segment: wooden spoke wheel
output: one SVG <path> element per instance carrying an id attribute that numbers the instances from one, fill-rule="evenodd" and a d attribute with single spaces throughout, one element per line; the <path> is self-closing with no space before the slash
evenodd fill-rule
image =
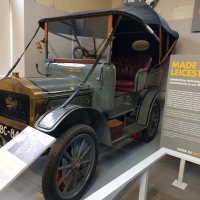
<path id="1" fill-rule="evenodd" d="M 142 133 L 142 137 L 145 142 L 149 142 L 155 137 L 157 130 L 159 122 L 160 116 L 160 109 L 159 102 L 156 100 L 153 105 L 152 109 L 151 110 L 149 121 L 149 123 L 147 127 L 147 129 L 143 130 Z"/>
<path id="2" fill-rule="evenodd" d="M 52 148 L 48 156 L 44 169 L 42 180 L 42 187 L 44 196 L 46 200 L 75 200 L 80 199 L 90 182 L 95 171 L 98 159 L 98 143 L 95 131 L 91 127 L 87 125 L 81 124 L 73 127 L 66 131 L 63 135 L 58 138 L 56 143 Z"/>

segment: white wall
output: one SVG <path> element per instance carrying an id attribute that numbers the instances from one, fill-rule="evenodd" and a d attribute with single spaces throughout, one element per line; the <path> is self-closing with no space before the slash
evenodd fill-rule
<path id="1" fill-rule="evenodd" d="M 179 33 L 179 38 L 177 43 L 174 49 L 173 54 L 185 54 L 196 55 L 200 55 L 200 32 L 191 32 L 192 20 L 193 19 L 184 19 L 180 20 L 176 20 L 168 21 L 168 23 L 171 28 L 175 30 Z"/>
<path id="2" fill-rule="evenodd" d="M 69 13 L 84 11 L 91 10 L 103 9 L 110 8 L 112 3 L 112 0 L 80 0 L 76 1 L 70 0 L 31 0 L 45 5 L 46 5 L 54 7 Z"/>
<path id="3" fill-rule="evenodd" d="M 58 9 L 43 5 L 36 3 L 36 2 L 24 0 L 24 4 L 25 28 L 25 44 L 28 44 L 38 26 L 38 20 L 44 18 L 58 16 L 67 15 L 67 13 Z M 38 74 L 36 71 L 35 64 L 38 63 L 40 71 L 44 72 L 43 71 L 44 61 L 44 53 L 40 54 L 37 49 L 35 43 L 40 40 L 44 37 L 44 33 L 43 29 L 40 28 L 40 30 L 27 51 L 25 58 L 25 76 L 28 77 L 32 76 L 30 77 L 38 76 Z"/>
<path id="4" fill-rule="evenodd" d="M 42 18 L 51 17 L 56 16 L 67 15 L 67 13 L 63 11 L 47 6 L 39 4 L 30 0 L 16 0 L 11 3 L 12 10 L 13 28 L 13 61 L 14 63 L 22 53 L 34 34 L 38 26 L 38 21 Z M 21 77 L 25 76 L 26 77 L 37 77 L 39 76 L 34 65 L 38 62 L 40 70 L 43 72 L 44 60 L 44 54 L 40 54 L 37 49 L 35 43 L 43 38 L 44 34 L 43 29 L 40 29 L 37 35 L 31 44 L 20 62 L 14 71 L 19 72 Z"/>
<path id="5" fill-rule="evenodd" d="M 193 12 L 195 0 L 160 0 L 156 7 L 155 6 L 155 11 L 161 14 L 161 16 L 167 20 L 172 20 L 183 19 L 192 18 L 193 14 Z"/>
<path id="6" fill-rule="evenodd" d="M 0 0 L 0 64 L 0 77 L 4 77 L 9 69 L 11 65 L 10 60 L 10 24 L 9 5 L 9 1 L 7 0 Z"/>
<path id="7" fill-rule="evenodd" d="M 194 5 L 195 0 L 160 0 L 154 10 L 158 13 L 162 15 L 161 16 L 167 20 L 172 20 L 183 19 L 192 18 L 193 13 Z M 125 6 L 123 2 L 123 0 L 112 0 L 112 8 L 120 7 L 124 7 Z M 147 2 L 150 2 L 152 0 L 147 0 Z M 56 0 L 54 1 L 58 1 L 60 0 Z"/>
<path id="8" fill-rule="evenodd" d="M 24 4 L 23 0 L 16 0 L 11 2 L 12 21 L 12 38 L 13 42 L 12 44 L 13 48 L 12 57 L 12 66 L 21 55 L 24 50 L 24 44 L 25 46 L 24 39 L 25 34 L 24 29 Z M 20 74 L 20 76 L 24 76 L 24 68 L 25 60 L 24 55 L 16 67 L 13 71 L 15 72 L 19 72 Z"/>

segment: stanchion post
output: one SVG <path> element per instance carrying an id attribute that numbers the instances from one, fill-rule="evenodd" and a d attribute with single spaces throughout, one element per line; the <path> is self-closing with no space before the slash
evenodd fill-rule
<path id="1" fill-rule="evenodd" d="M 178 182 L 177 183 L 180 188 L 183 182 L 183 178 L 185 169 L 185 160 L 183 159 L 181 159 L 179 171 L 178 178 Z"/>
<path id="2" fill-rule="evenodd" d="M 186 160 L 182 159 L 181 158 L 180 164 L 178 178 L 178 180 L 176 180 L 171 184 L 174 185 L 176 187 L 177 187 L 183 190 L 186 188 L 187 184 L 185 183 L 183 183 L 183 179 L 185 167 Z"/>
<path id="3" fill-rule="evenodd" d="M 140 200 L 146 200 L 147 194 L 148 180 L 149 173 L 149 169 L 148 169 L 141 175 L 140 184 L 139 199 Z"/>

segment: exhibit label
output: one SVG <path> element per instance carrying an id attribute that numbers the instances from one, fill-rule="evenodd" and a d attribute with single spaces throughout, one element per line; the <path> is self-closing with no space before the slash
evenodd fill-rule
<path id="1" fill-rule="evenodd" d="M 4 188 L 14 180 L 29 166 L 47 149 L 50 145 L 54 143 L 56 139 L 46 134 L 28 126 L 28 127 L 24 129 L 24 130 L 11 140 L 4 146 L 0 149 L 0 192 Z"/>
<path id="2" fill-rule="evenodd" d="M 169 68 L 167 85 L 165 103 L 163 118 L 162 131 L 161 138 L 160 147 L 165 147 L 174 150 L 196 157 L 200 157 L 200 56 L 186 55 L 172 55 L 170 59 L 170 63 Z"/>

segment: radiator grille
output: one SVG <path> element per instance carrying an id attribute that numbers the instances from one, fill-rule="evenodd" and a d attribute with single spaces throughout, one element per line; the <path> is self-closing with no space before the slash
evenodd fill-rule
<path id="1" fill-rule="evenodd" d="M 30 121 L 30 99 L 28 95 L 20 94 L 12 92 L 1 90 L 0 91 L 0 116 L 25 124 L 29 125 Z"/>

